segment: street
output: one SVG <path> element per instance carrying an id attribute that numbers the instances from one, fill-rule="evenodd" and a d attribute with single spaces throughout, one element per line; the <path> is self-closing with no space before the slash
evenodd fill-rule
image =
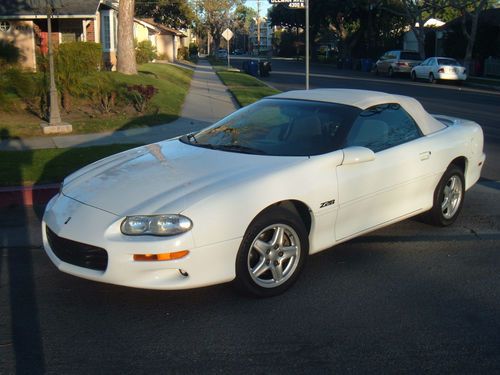
<path id="1" fill-rule="evenodd" d="M 96 283 L 59 272 L 40 247 L 39 222 L 44 208 L 8 208 L 0 210 L 0 374 L 48 373 L 81 374 L 94 373 L 243 374 L 420 373 L 498 373 L 500 368 L 500 125 L 498 120 L 500 92 L 442 84 L 414 83 L 405 78 L 390 78 L 312 65 L 311 88 L 326 87 L 363 88 L 417 97 L 430 112 L 472 119 L 482 124 L 485 134 L 487 158 L 481 181 L 466 194 L 463 211 L 455 224 L 446 228 L 435 228 L 414 218 L 374 232 L 309 258 L 303 274 L 291 289 L 278 297 L 260 300 L 241 296 L 228 284 L 186 291 L 150 291 Z M 303 89 L 303 65 L 292 61 L 274 60 L 271 75 L 263 80 L 281 90 Z"/>

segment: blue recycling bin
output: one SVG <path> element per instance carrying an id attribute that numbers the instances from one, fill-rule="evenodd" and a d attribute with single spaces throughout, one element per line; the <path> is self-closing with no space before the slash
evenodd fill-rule
<path id="1" fill-rule="evenodd" d="M 245 62 L 244 60 L 242 67 L 244 72 L 251 75 L 256 76 L 258 75 L 258 68 L 259 70 L 258 62 L 255 60 L 246 60 Z"/>
<path id="2" fill-rule="evenodd" d="M 368 58 L 366 59 L 362 59 L 362 71 L 365 72 L 370 72 L 372 69 L 373 64 L 373 60 Z"/>

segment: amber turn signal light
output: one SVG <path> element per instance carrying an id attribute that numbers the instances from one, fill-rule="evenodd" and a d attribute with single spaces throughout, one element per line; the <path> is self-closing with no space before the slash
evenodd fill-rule
<path id="1" fill-rule="evenodd" d="M 166 261 L 178 259 L 182 258 L 189 254 L 189 250 L 185 250 L 181 251 L 168 253 L 152 254 L 134 254 L 133 258 L 135 262 L 136 261 Z"/>

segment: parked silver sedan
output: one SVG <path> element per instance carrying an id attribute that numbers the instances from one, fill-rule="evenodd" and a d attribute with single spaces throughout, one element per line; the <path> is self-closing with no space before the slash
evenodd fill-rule
<path id="1" fill-rule="evenodd" d="M 412 68 L 411 75 L 412 80 L 423 79 L 427 79 L 430 83 L 434 83 L 438 80 L 450 80 L 463 81 L 467 79 L 467 72 L 465 67 L 461 65 L 458 61 L 452 58 L 442 57 L 430 57 L 422 62 L 422 63 Z"/>
<path id="2" fill-rule="evenodd" d="M 422 61 L 418 52 L 412 51 L 396 50 L 387 52 L 379 58 L 374 67 L 374 71 L 376 75 L 383 73 L 387 73 L 388 77 L 392 77 L 396 74 L 410 74 L 412 67 L 413 67 Z"/>

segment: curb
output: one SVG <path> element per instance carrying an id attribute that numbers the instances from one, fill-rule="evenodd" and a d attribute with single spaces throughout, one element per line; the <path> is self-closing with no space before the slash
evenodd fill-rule
<path id="1" fill-rule="evenodd" d="M 43 185 L 6 187 L 0 187 L 0 208 L 5 208 L 15 206 L 29 206 L 46 204 L 52 197 L 58 193 L 60 184 L 49 184 Z"/>

